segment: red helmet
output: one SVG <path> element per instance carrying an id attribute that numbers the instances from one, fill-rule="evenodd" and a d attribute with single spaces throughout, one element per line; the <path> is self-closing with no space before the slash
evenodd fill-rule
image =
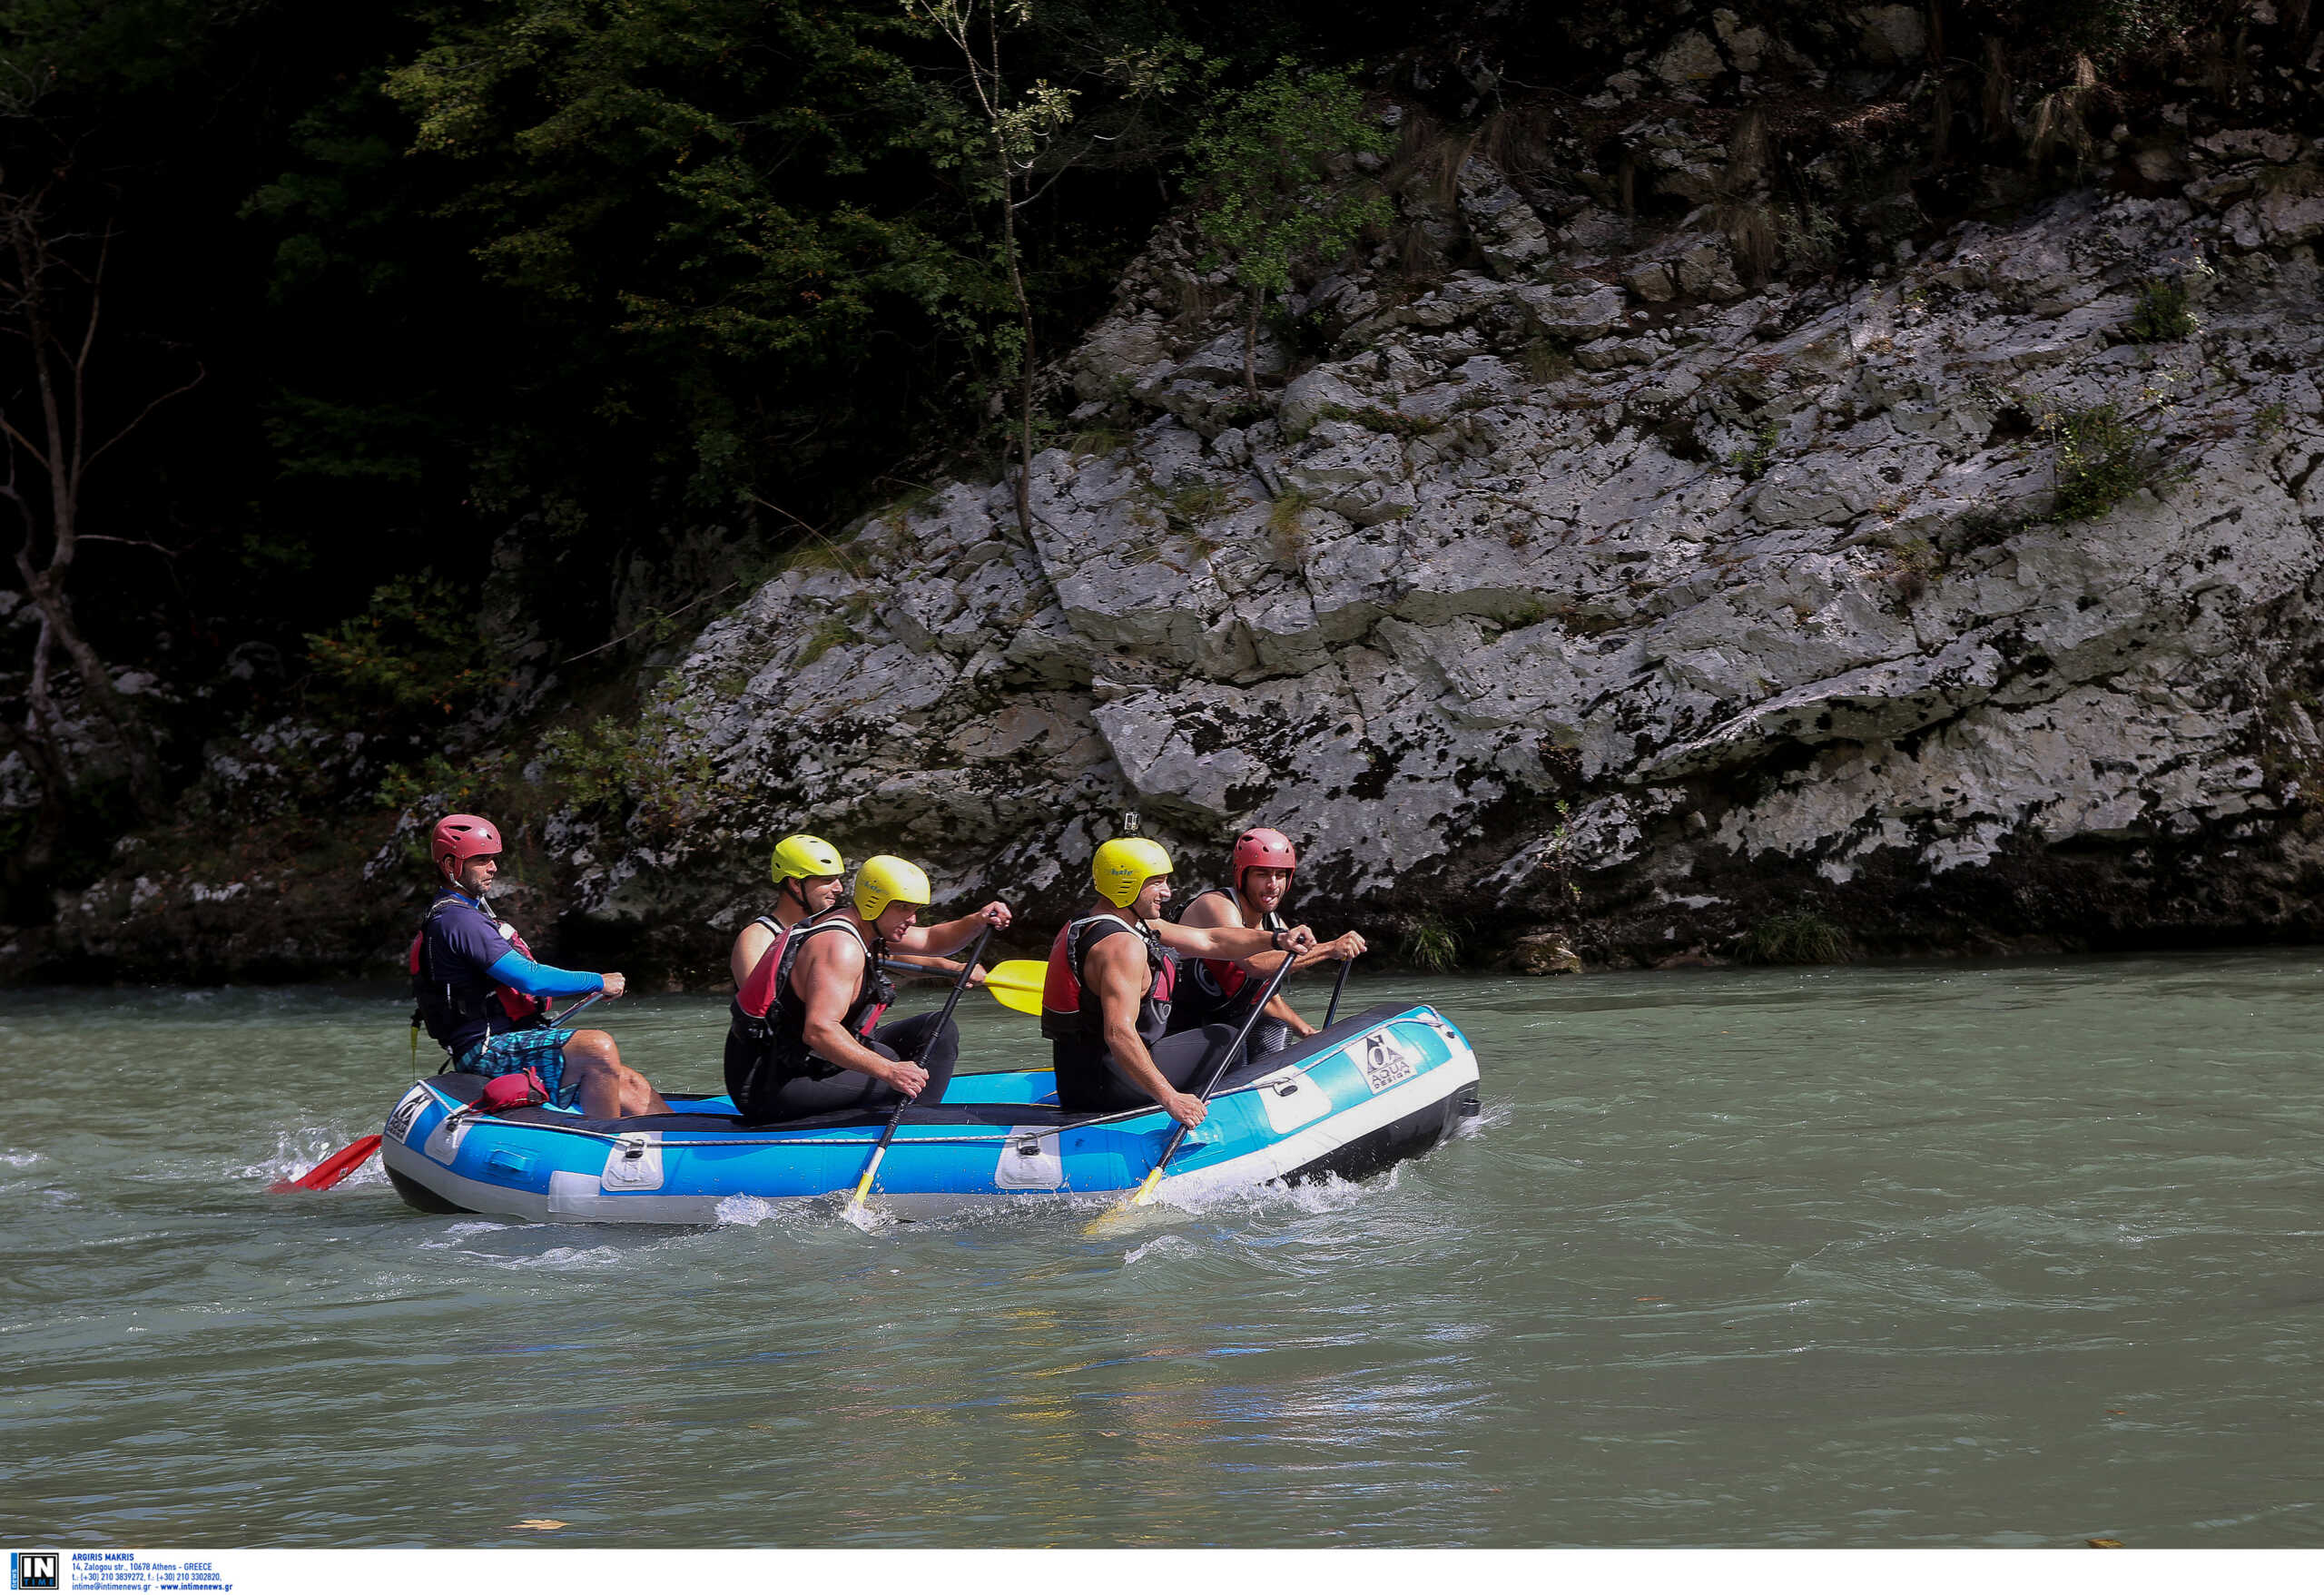
<path id="1" fill-rule="evenodd" d="M 429 852 L 439 871 L 456 867 L 473 857 L 502 852 L 502 839 L 493 823 L 480 817 L 468 814 L 451 814 L 440 820 L 433 829 Z"/>
<path id="2" fill-rule="evenodd" d="M 1255 828 L 1243 833 L 1236 842 L 1232 857 L 1233 876 L 1239 886 L 1244 871 L 1250 868 L 1296 870 L 1297 853 L 1288 838 L 1279 832 L 1266 828 Z"/>

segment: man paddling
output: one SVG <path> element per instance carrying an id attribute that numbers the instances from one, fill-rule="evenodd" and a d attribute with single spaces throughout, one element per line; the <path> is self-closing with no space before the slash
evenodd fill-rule
<path id="1" fill-rule="evenodd" d="M 957 950 L 990 927 L 1005 930 L 1012 918 L 1008 906 L 996 901 L 960 919 L 922 929 L 916 913 L 932 901 L 928 875 L 903 859 L 883 855 L 866 860 L 857 873 L 852 901 L 800 923 L 784 936 L 774 957 L 764 1039 L 736 1068 L 730 1053 L 729 1084 L 739 1115 L 753 1122 L 781 1121 L 826 1112 L 888 1106 L 908 1098 L 930 1106 L 940 1100 L 958 1055 L 957 1026 L 931 1013 L 881 1026 L 878 1021 L 895 994 L 879 965 L 892 953 L 937 954 Z"/>
<path id="2" fill-rule="evenodd" d="M 1091 872 L 1098 899 L 1088 912 L 1060 930 L 1051 947 L 1043 997 L 1042 1034 L 1052 1040 L 1059 1106 L 1076 1111 L 1117 1111 L 1157 1103 L 1179 1124 L 1196 1127 L 1207 1117 L 1205 1102 L 1187 1090 L 1218 1038 L 1197 1031 L 1166 1038 L 1177 988 L 1178 954 L 1239 960 L 1268 951 L 1297 956 L 1315 942 L 1307 928 L 1197 927 L 1171 923 L 1159 916 L 1171 893 L 1172 863 L 1166 851 L 1149 839 L 1133 836 L 1110 840 L 1095 851 Z"/>
<path id="3" fill-rule="evenodd" d="M 1289 927 L 1279 911 L 1298 863 L 1295 848 L 1282 832 L 1260 826 L 1239 836 L 1231 857 L 1232 887 L 1206 889 L 1189 901 L 1178 922 L 1188 927 L 1257 927 L 1276 931 Z M 1174 1035 L 1218 1022 L 1239 1026 L 1252 1001 L 1286 955 L 1270 952 L 1243 960 L 1199 959 L 1187 969 L 1173 1002 L 1167 1032 Z M 1285 1049 L 1294 1034 L 1305 1039 L 1317 1031 L 1278 991 L 1253 1029 L 1247 1050 L 1251 1058 Z M 1295 958 L 1293 973 L 1324 960 L 1349 961 L 1367 950 L 1364 937 L 1351 930 L 1330 941 L 1317 943 Z"/>
<path id="4" fill-rule="evenodd" d="M 557 1107 L 578 1107 L 592 1118 L 612 1118 L 670 1111 L 645 1078 L 622 1064 L 614 1038 L 603 1031 L 547 1028 L 544 1019 L 549 998 L 625 994 L 623 975 L 567 970 L 537 962 L 513 927 L 490 913 L 484 903 L 497 871 L 502 838 L 488 820 L 456 813 L 437 822 L 429 846 L 442 885 L 410 950 L 409 963 L 420 1020 L 458 1071 L 491 1078 L 533 1068 Z"/>

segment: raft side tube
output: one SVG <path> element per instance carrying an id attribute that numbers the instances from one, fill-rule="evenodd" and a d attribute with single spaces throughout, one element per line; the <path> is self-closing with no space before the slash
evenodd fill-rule
<path id="1" fill-rule="evenodd" d="M 395 1189 L 416 1207 L 506 1214 L 532 1220 L 714 1223 L 720 1203 L 737 1196 L 778 1202 L 825 1196 L 852 1187 L 888 1116 L 885 1112 L 836 1114 L 771 1127 L 743 1126 L 721 1096 L 682 1097 L 668 1114 L 605 1121 L 540 1106 L 493 1117 L 461 1111 L 482 1091 L 481 1078 L 450 1074 L 415 1083 L 389 1116 L 381 1147 Z M 1212 1099 L 1210 1118 L 1187 1143 L 1157 1194 L 1191 1198 L 1209 1189 L 1369 1173 L 1436 1146 L 1474 1106 L 1479 1066 L 1464 1037 L 1431 1007 L 1381 1005 L 1284 1051 L 1230 1068 Z M 1115 1195 L 1135 1186 L 1153 1167 L 1174 1126 L 1157 1106 L 1108 1115 L 1067 1113 L 1032 1098 L 1054 1088 L 1048 1069 L 958 1077 L 966 1097 L 906 1114 L 881 1172 L 879 1201 L 899 1213 L 928 1214 L 1064 1196 Z"/>

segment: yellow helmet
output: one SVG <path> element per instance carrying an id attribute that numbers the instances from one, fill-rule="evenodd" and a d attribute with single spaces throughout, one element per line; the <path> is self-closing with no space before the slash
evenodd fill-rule
<path id="1" fill-rule="evenodd" d="M 1092 861 L 1092 878 L 1099 896 L 1117 908 L 1127 908 L 1134 901 L 1150 878 L 1173 873 L 1173 864 L 1167 852 L 1158 843 L 1139 835 L 1108 840 L 1097 849 Z"/>
<path id="2" fill-rule="evenodd" d="M 892 855 L 878 855 L 865 861 L 857 872 L 854 888 L 854 901 L 857 912 L 867 921 L 875 920 L 891 904 L 900 901 L 925 907 L 932 901 L 929 877 L 918 866 Z"/>
<path id="3" fill-rule="evenodd" d="M 843 875 L 847 868 L 838 850 L 819 837 L 803 834 L 786 835 L 777 845 L 773 855 L 771 876 L 776 881 Z"/>

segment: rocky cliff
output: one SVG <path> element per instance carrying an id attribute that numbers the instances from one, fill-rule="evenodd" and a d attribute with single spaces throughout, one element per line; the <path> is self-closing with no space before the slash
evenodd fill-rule
<path id="1" fill-rule="evenodd" d="M 1078 898 L 1089 849 L 1133 811 L 1194 878 L 1215 878 L 1235 832 L 1265 822 L 1301 842 L 1303 912 L 1493 954 L 1527 931 L 1555 930 L 1598 965 L 1767 950 L 1786 925 L 1882 953 L 2315 936 L 2324 841 L 2322 554 L 2324 143 L 2273 116 L 2238 125 L 2235 94 L 2143 102 L 2133 133 L 2088 85 L 2042 100 L 1962 221 L 1937 222 L 1909 182 L 1867 180 L 1849 151 L 1883 130 L 1841 126 L 1805 173 L 1777 182 L 1785 106 L 1752 100 L 1751 76 L 1805 58 L 1726 11 L 1647 50 L 1578 109 L 1587 138 L 1492 138 L 1425 128 L 1369 172 L 1396 196 L 1398 225 L 1315 279 L 1262 331 L 1248 391 L 1239 306 L 1177 228 L 1166 228 L 1054 380 L 1074 426 L 1036 462 L 1028 533 L 1005 484 L 949 480 L 812 549 L 692 642 L 647 714 L 664 782 L 647 824 L 566 806 L 539 830 L 580 937 L 642 942 L 664 966 L 714 980 L 724 935 L 761 905 L 766 849 L 790 829 L 926 860 L 953 899 L 999 892 L 1052 923 Z M 1909 6 L 1852 12 L 1855 72 L 1894 85 L 1929 44 Z M 117 880 L 70 906 L 58 935 L 101 943 L 132 887 Z"/>
<path id="2" fill-rule="evenodd" d="M 1186 252 L 1166 239 L 1072 364 L 1087 421 L 1131 420 L 1039 458 L 1030 537 L 1016 528 L 1005 487 L 956 483 L 866 524 L 824 568 L 791 571 L 697 639 L 670 706 L 724 798 L 662 850 L 615 857 L 581 882 L 600 913 L 663 916 L 691 899 L 715 923 L 773 835 L 796 826 L 930 858 L 960 893 L 1003 891 L 1061 913 L 1090 847 L 1128 810 L 1204 875 L 1238 827 L 1264 821 L 1302 841 L 1304 901 L 1324 918 L 1465 917 L 1489 941 L 1547 924 L 1601 960 L 1727 944 L 1768 916 L 1811 906 L 1876 949 L 2312 932 L 2318 823 L 2319 530 L 2324 530 L 2318 257 L 2324 212 L 2317 145 L 2230 130 L 2191 146 L 2196 171 L 2167 197 L 2075 191 L 2016 222 L 1957 226 L 1867 282 L 1746 288 L 1726 238 L 1682 228 L 1645 256 L 1610 250 L 1614 218 L 1586 215 L 1554 236 L 1480 157 L 1461 166 L 1457 214 L 1503 275 L 1464 270 L 1404 298 L 1375 269 L 1330 275 L 1293 308 L 1329 350 L 1254 407 L 1242 389 L 1240 334 L 1178 307 Z M 1259 365 L 1280 373 L 1294 355 L 1270 340 Z"/>

